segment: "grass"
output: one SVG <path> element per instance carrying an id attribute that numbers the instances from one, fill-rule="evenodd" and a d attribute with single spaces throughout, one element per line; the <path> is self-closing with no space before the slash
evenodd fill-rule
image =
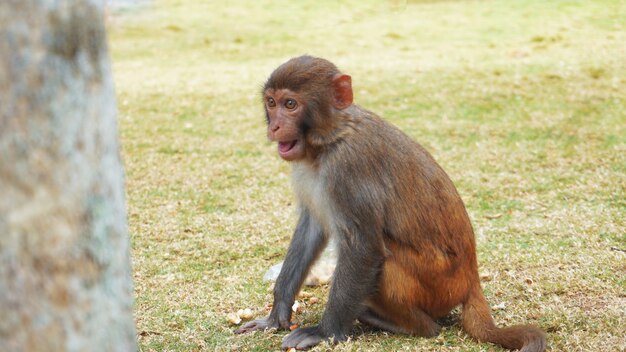
<path id="1" fill-rule="evenodd" d="M 487 298 L 494 308 L 494 318 L 500 326 L 531 322 L 547 330 L 552 351 L 623 351 L 626 347 L 626 41 L 626 3 L 618 1 L 350 1 L 288 2 L 254 1 L 208 2 L 172 0 L 112 12 L 108 20 L 127 180 L 128 204 L 136 296 L 136 315 L 141 351 L 262 351 L 279 349 L 283 331 L 234 336 L 225 315 L 249 307 L 260 317 L 271 300 L 270 286 L 260 281 L 265 270 L 283 258 L 295 221 L 294 198 L 289 186 L 289 169 L 267 140 L 258 91 L 269 73 L 287 58 L 307 53 L 328 58 L 353 77 L 356 103 L 384 116 L 426 147 L 455 181 L 475 225 L 480 269 Z M 501 351 L 497 346 L 477 343 L 464 333 L 457 322 L 432 339 L 395 336 L 356 327 L 353 340 L 335 347 L 334 351 L 440 350 L 445 351 Z M 329 287 L 305 289 L 322 300 L 294 318 L 301 325 L 316 324 L 322 313 Z"/>

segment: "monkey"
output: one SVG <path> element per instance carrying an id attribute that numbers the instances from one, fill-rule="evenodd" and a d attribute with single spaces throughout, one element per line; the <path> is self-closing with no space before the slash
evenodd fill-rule
<path id="1" fill-rule="evenodd" d="M 461 319 L 464 330 L 475 339 L 526 352 L 544 351 L 546 344 L 545 332 L 533 326 L 496 327 L 480 284 L 473 229 L 463 202 L 449 177 L 425 149 L 390 123 L 354 103 L 351 76 L 340 72 L 334 64 L 324 59 L 305 55 L 288 60 L 273 71 L 262 90 L 268 140 L 277 143 L 278 155 L 292 166 L 292 185 L 298 201 L 299 217 L 284 263 L 273 290 L 273 305 L 269 316 L 246 323 L 235 332 L 242 333 L 270 328 L 289 329 L 291 325 L 291 308 L 308 272 L 331 237 L 337 240 L 338 258 L 323 316 L 317 326 L 297 328 L 283 339 L 282 348 L 308 349 L 326 340 L 336 343 L 346 340 L 356 321 L 393 333 L 429 337 L 437 336 L 441 328 L 436 320 L 447 316 L 457 305 L 462 305 Z"/>

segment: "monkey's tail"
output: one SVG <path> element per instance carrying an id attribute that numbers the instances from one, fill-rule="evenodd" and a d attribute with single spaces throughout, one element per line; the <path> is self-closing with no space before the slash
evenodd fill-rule
<path id="1" fill-rule="evenodd" d="M 518 349 L 522 352 L 543 352 L 546 347 L 546 340 L 544 332 L 534 326 L 522 325 L 505 328 L 500 328 L 496 327 L 491 315 L 490 309 L 479 285 L 476 285 L 463 305 L 462 316 L 463 327 L 471 336 L 482 342 L 491 342 L 502 346 L 508 349 Z"/>

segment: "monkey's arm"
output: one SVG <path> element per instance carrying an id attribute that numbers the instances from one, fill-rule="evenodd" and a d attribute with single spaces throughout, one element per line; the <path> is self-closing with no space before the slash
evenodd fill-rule
<path id="1" fill-rule="evenodd" d="M 269 316 L 249 322 L 234 332 L 242 333 L 271 328 L 290 329 L 291 308 L 311 266 L 317 258 L 327 243 L 327 239 L 324 235 L 318 223 L 312 218 L 307 210 L 303 208 L 300 214 L 299 220 L 288 250 L 287 255 L 275 285 L 273 306 Z"/>
<path id="2" fill-rule="evenodd" d="M 368 230 L 357 230 L 355 225 L 340 237 L 340 250 L 337 265 L 334 274 L 330 293 L 323 317 L 318 326 L 296 329 L 283 340 L 282 348 L 287 349 L 293 347 L 297 349 L 307 349 L 318 344 L 323 340 L 332 339 L 336 342 L 345 340 L 354 322 L 363 309 L 363 301 L 374 293 L 377 287 L 378 275 L 381 269 L 384 258 L 376 241 L 375 228 Z"/>

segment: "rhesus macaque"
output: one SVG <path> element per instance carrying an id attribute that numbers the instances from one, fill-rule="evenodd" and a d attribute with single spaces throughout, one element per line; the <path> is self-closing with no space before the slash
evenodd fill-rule
<path id="1" fill-rule="evenodd" d="M 463 203 L 450 179 L 428 152 L 398 129 L 372 113 L 354 104 L 351 77 L 342 73 L 329 61 L 307 55 L 288 60 L 273 72 L 264 86 L 263 96 L 270 140 L 278 143 L 278 154 L 292 164 L 293 184 L 299 205 L 299 220 L 284 263 L 274 289 L 274 303 L 269 316 L 246 324 L 235 332 L 240 333 L 269 328 L 289 329 L 291 308 L 309 269 L 331 237 L 337 238 L 338 260 L 324 313 L 318 326 L 296 329 L 284 338 L 282 348 L 308 349 L 324 340 L 344 341 L 356 320 L 390 332 L 428 337 L 438 335 L 440 328 L 435 319 L 444 317 L 457 305 L 462 304 L 462 321 L 465 331 L 478 340 L 492 342 L 508 348 L 526 351 L 545 351 L 545 333 L 533 326 L 496 327 L 480 286 L 473 230 Z"/>

